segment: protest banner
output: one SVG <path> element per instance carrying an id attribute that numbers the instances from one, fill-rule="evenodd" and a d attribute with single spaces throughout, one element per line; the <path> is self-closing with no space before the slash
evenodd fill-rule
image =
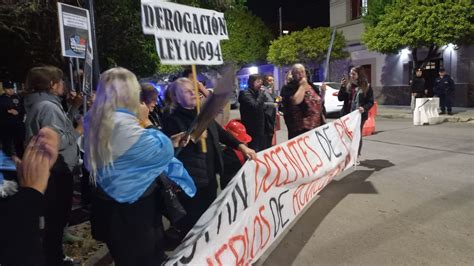
<path id="1" fill-rule="evenodd" d="M 361 115 L 357 110 L 339 119 L 310 131 L 288 141 L 258 153 L 256 160 L 246 162 L 242 168 L 202 216 L 177 249 L 169 257 L 165 265 L 246 265 L 255 262 L 271 244 L 288 226 L 323 188 L 337 175 L 353 165 L 356 159 L 359 145 Z"/>
<path id="2" fill-rule="evenodd" d="M 93 84 L 92 86 L 93 79 L 92 74 L 93 76 L 93 59 L 92 48 L 89 46 L 87 46 L 85 59 L 83 71 L 83 77 L 82 90 L 83 94 L 87 95 L 91 95 L 92 94 L 92 90 Z"/>
<path id="3" fill-rule="evenodd" d="M 174 3 L 155 0 L 141 0 L 142 25 L 143 33 L 155 36 L 156 49 L 162 64 L 189 65 L 195 64 L 200 65 L 219 65 L 223 63 L 222 53 L 219 40 L 228 39 L 227 25 L 223 13 L 212 10 L 192 7 Z"/>
<path id="4" fill-rule="evenodd" d="M 58 8 L 58 14 L 60 33 L 62 55 L 65 57 L 79 58 L 84 59 L 86 55 L 86 51 L 87 43 L 92 46 L 91 41 L 92 40 L 91 33 L 91 29 L 89 15 L 89 11 L 86 9 L 73 6 L 58 2 L 57 4 Z"/>

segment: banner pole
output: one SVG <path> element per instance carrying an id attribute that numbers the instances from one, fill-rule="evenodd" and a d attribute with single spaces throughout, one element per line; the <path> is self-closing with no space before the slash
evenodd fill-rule
<path id="1" fill-rule="evenodd" d="M 192 72 L 194 88 L 196 96 L 196 104 L 197 114 L 201 113 L 200 112 L 201 107 L 201 103 L 199 93 L 199 91 L 197 78 L 196 67 L 194 63 L 191 67 L 192 67 Z M 205 138 L 200 138 L 201 148 L 202 153 L 207 153 L 207 149 L 206 142 Z"/>
<path id="2" fill-rule="evenodd" d="M 74 85 L 73 68 L 73 61 L 71 57 L 68 57 L 69 61 L 69 65 L 70 79 L 70 90 L 75 90 Z"/>

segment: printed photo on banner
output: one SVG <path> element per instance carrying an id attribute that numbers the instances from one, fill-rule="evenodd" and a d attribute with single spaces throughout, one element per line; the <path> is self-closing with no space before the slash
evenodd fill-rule
<path id="1" fill-rule="evenodd" d="M 79 58 L 84 59 L 86 55 L 87 43 L 92 46 L 91 41 L 91 27 L 90 25 L 89 10 L 61 3 L 58 2 L 58 14 L 60 31 L 60 35 L 62 54 L 65 57 Z"/>
<path id="2" fill-rule="evenodd" d="M 188 65 L 192 64 L 203 65 L 219 65 L 223 63 L 220 41 L 228 39 L 228 34 L 226 22 L 224 14 L 213 10 L 192 7 L 169 2 L 154 0 L 141 0 L 142 24 L 143 33 L 155 36 L 156 47 L 161 63 L 166 64 Z"/>
<path id="3" fill-rule="evenodd" d="M 354 165 L 359 147 L 361 114 L 357 110 L 345 116 L 256 154 L 257 159 L 246 162 L 240 170 L 198 221 L 182 242 L 170 256 L 165 265 L 247 265 L 256 262 L 260 257 L 303 211 L 307 207 L 311 205 L 316 195 L 338 175 Z"/>

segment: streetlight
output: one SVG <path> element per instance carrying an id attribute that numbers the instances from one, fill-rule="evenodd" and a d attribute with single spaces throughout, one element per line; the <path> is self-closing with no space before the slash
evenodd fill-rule
<path id="1" fill-rule="evenodd" d="M 289 30 L 283 30 L 282 32 L 284 35 L 289 34 Z"/>

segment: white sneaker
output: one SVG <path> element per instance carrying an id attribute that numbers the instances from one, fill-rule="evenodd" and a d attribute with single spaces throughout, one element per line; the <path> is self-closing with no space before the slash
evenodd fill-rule
<path id="1" fill-rule="evenodd" d="M 353 164 L 356 166 L 359 166 L 360 165 L 360 161 L 359 160 L 355 160 L 357 161 Z"/>

